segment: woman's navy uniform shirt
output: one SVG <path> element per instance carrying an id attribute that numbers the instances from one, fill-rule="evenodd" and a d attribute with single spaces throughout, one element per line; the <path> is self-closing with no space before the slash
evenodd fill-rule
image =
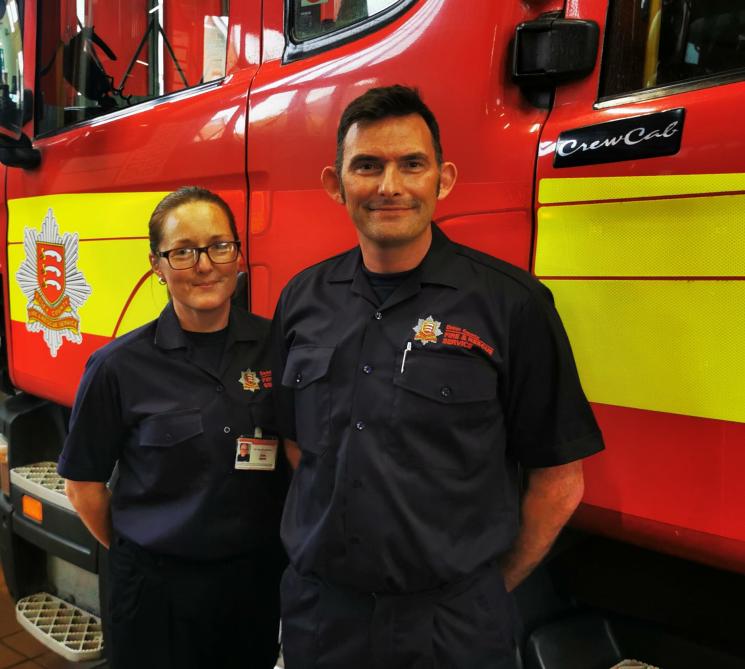
<path id="1" fill-rule="evenodd" d="M 275 471 L 235 470 L 236 440 L 239 436 L 254 436 L 254 428 L 261 427 L 265 438 L 277 434 L 272 403 L 268 321 L 234 307 L 231 311 L 220 369 L 213 369 L 193 352 L 190 340 L 181 328 L 170 303 L 156 320 L 121 337 L 94 353 L 88 362 L 72 411 L 70 430 L 57 468 L 62 477 L 80 481 L 108 481 L 118 460 L 118 476 L 112 491 L 112 522 L 115 533 L 156 553 L 196 559 L 218 559 L 246 554 L 276 542 L 287 478 L 284 455 L 278 453 Z"/>
<path id="2" fill-rule="evenodd" d="M 508 550 L 516 537 L 519 519 L 518 464 L 530 468 L 564 464 L 602 450 L 602 438 L 578 379 L 570 346 L 548 290 L 526 272 L 477 251 L 453 243 L 434 225 L 433 242 L 422 264 L 380 305 L 362 269 L 360 250 L 355 249 L 307 269 L 294 278 L 282 293 L 274 319 L 276 397 L 282 435 L 297 441 L 303 453 L 289 491 L 281 533 L 292 564 L 301 574 L 317 576 L 329 583 L 372 592 L 415 592 L 460 580 Z"/>

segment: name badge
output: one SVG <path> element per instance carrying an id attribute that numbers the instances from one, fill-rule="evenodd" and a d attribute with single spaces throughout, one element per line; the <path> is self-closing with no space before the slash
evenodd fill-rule
<path id="1" fill-rule="evenodd" d="M 275 469 L 278 446 L 278 438 L 272 438 L 248 437 L 242 436 L 237 439 L 235 465 L 236 470 L 272 471 Z"/>

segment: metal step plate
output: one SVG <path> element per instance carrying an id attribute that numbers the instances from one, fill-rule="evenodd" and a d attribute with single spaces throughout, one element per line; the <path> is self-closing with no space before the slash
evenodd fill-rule
<path id="1" fill-rule="evenodd" d="M 64 479 L 58 475 L 56 470 L 57 462 L 41 462 L 12 469 L 10 473 L 11 484 L 37 498 L 54 504 L 75 513 L 74 509 L 65 493 L 64 486 Z"/>
<path id="2" fill-rule="evenodd" d="M 16 617 L 22 627 L 44 645 L 71 662 L 78 662 L 97 659 L 101 657 L 103 649 L 103 636 L 101 622 L 99 618 L 67 602 L 47 593 L 38 593 L 19 600 L 16 605 Z"/>
<path id="3" fill-rule="evenodd" d="M 660 669 L 660 668 L 646 663 L 635 660 L 630 660 L 626 659 L 610 668 L 613 669 Z"/>

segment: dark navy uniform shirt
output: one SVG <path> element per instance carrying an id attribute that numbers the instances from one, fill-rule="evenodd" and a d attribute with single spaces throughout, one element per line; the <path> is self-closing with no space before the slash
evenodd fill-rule
<path id="1" fill-rule="evenodd" d="M 282 524 L 282 538 L 295 569 L 334 584 L 371 592 L 414 592 L 457 581 L 509 550 L 519 528 L 518 465 L 531 468 L 564 464 L 603 449 L 602 438 L 578 380 L 571 349 L 548 289 L 523 270 L 451 241 L 434 225 L 432 246 L 420 266 L 380 305 L 362 269 L 360 250 L 355 249 L 302 271 L 283 291 L 275 313 L 274 336 L 278 353 L 274 371 L 281 433 L 299 442 L 302 456 L 290 488 Z"/>
<path id="2" fill-rule="evenodd" d="M 114 532 L 154 552 L 196 559 L 217 559 L 242 555 L 278 542 L 278 530 L 287 477 L 285 457 L 278 452 L 276 471 L 235 470 L 236 440 L 240 435 L 253 436 L 255 427 L 261 427 L 265 437 L 277 434 L 271 397 L 271 378 L 267 321 L 237 308 L 231 310 L 222 360 L 216 370 L 205 361 L 211 357 L 198 355 L 169 303 L 158 319 L 121 337 L 94 353 L 88 362 L 73 408 L 68 436 L 57 468 L 62 477 L 82 481 L 108 481 L 117 460 L 119 473 L 112 494 L 112 519 Z"/>

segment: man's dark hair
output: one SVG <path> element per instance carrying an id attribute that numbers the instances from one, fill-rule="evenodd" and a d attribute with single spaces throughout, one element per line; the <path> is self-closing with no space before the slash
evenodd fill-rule
<path id="1" fill-rule="evenodd" d="M 357 123 L 362 125 L 390 117 L 400 117 L 416 114 L 421 116 L 429 128 L 432 138 L 437 166 L 442 165 L 442 150 L 438 123 L 434 115 L 421 98 L 417 89 L 400 85 L 393 86 L 372 88 L 351 102 L 342 113 L 337 132 L 337 147 L 335 167 L 340 179 L 343 163 L 343 147 L 345 138 L 351 126 Z"/>

